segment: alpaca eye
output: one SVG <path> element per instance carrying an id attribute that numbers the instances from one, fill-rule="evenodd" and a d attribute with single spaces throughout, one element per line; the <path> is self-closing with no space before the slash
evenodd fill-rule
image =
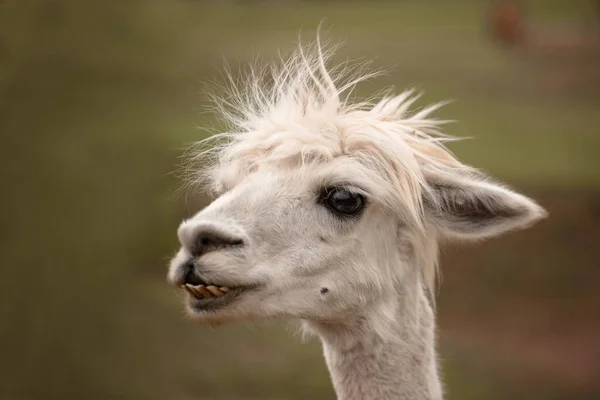
<path id="1" fill-rule="evenodd" d="M 334 210 L 342 214 L 352 215 L 358 213 L 362 208 L 364 204 L 364 198 L 362 195 L 355 193 L 343 188 L 335 188 L 328 191 L 326 199 L 328 205 Z"/>

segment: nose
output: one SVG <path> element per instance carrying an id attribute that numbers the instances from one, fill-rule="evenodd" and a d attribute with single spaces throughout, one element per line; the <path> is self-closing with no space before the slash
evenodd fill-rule
<path id="1" fill-rule="evenodd" d="M 229 236 L 221 232 L 210 231 L 209 230 L 198 232 L 195 239 L 195 248 L 192 254 L 196 256 L 202 255 L 212 251 L 224 249 L 230 247 L 234 247 L 243 245 L 243 241 L 241 239 Z"/>
<path id="2" fill-rule="evenodd" d="M 199 257 L 213 251 L 224 250 L 229 248 L 243 246 L 244 242 L 241 238 L 228 232 L 219 229 L 213 226 L 203 226 L 193 230 L 192 237 L 190 241 L 190 252 L 193 257 Z"/>

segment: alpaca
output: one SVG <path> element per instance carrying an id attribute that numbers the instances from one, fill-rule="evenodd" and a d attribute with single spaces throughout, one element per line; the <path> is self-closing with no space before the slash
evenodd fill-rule
<path id="1" fill-rule="evenodd" d="M 516 2 L 513 0 L 496 0 L 492 6 L 489 17 L 491 28 L 491 33 L 494 38 L 507 45 L 513 45 L 522 43 L 524 35 L 525 19 L 521 2 Z"/>
<path id="2" fill-rule="evenodd" d="M 327 64 L 334 49 L 317 42 L 299 49 L 279 65 L 251 70 L 244 84 L 230 78 L 229 91 L 215 101 L 217 111 L 230 128 L 229 132 L 214 135 L 192 148 L 189 166 L 191 182 L 202 183 L 217 197 L 208 207 L 181 223 L 177 233 L 182 246 L 169 265 L 168 282 L 183 290 L 187 312 L 193 319 L 209 324 L 280 317 L 299 320 L 305 332 L 316 335 L 322 342 L 324 355 L 338 399 L 349 400 L 420 399 L 441 399 L 443 395 L 437 365 L 435 343 L 434 297 L 439 243 L 444 240 L 478 240 L 528 226 L 546 215 L 546 211 L 532 200 L 492 181 L 478 170 L 460 162 L 444 145 L 453 138 L 441 132 L 442 121 L 429 117 L 439 104 L 414 112 L 408 111 L 416 98 L 411 90 L 395 96 L 388 94 L 370 100 L 351 102 L 349 94 L 358 83 L 376 75 L 347 63 L 329 70 Z M 199 159 L 206 168 L 195 168 Z"/>

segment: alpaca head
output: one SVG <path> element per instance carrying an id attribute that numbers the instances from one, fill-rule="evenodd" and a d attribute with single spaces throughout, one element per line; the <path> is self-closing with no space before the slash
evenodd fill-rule
<path id="1" fill-rule="evenodd" d="M 411 114 L 408 110 L 415 99 L 411 91 L 373 101 L 351 103 L 343 96 L 368 75 L 347 74 L 349 68 L 330 72 L 324 67 L 327 56 L 318 45 L 313 51 L 300 50 L 266 79 L 254 69 L 245 85 L 233 85 L 229 93 L 216 101 L 220 112 L 232 128 L 230 132 L 213 136 L 209 150 L 198 150 L 192 159 L 201 159 L 205 168 L 194 180 L 203 178 L 218 197 L 212 204 L 180 225 L 178 232 L 181 248 L 171 263 L 168 278 L 171 283 L 186 289 L 186 303 L 189 314 L 205 322 L 283 316 L 326 321 L 340 320 L 397 295 L 399 287 L 410 284 L 430 289 L 435 278 L 438 239 L 481 239 L 526 226 L 543 216 L 545 211 L 531 200 L 493 182 L 474 169 L 459 162 L 442 144 L 450 138 L 439 131 L 442 122 L 429 117 L 436 105 Z"/>

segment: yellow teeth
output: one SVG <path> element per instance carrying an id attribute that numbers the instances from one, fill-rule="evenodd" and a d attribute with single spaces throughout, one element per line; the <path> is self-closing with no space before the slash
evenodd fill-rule
<path id="1" fill-rule="evenodd" d="M 186 284 L 187 285 L 182 285 L 181 288 L 185 289 L 188 293 L 194 296 L 195 296 L 195 291 L 193 290 L 193 286 Z"/>
<path id="2" fill-rule="evenodd" d="M 215 296 L 219 297 L 223 295 L 223 294 L 217 287 L 213 286 L 207 286 L 206 289 Z"/>
<path id="3" fill-rule="evenodd" d="M 212 297 L 212 295 L 210 291 L 208 291 L 204 285 L 199 285 L 194 288 L 204 297 Z"/>
<path id="4" fill-rule="evenodd" d="M 200 298 L 204 298 L 221 297 L 231 289 L 227 287 L 218 287 L 211 285 L 210 286 L 185 284 L 180 287 L 185 290 L 189 293 L 195 297 Z"/>

